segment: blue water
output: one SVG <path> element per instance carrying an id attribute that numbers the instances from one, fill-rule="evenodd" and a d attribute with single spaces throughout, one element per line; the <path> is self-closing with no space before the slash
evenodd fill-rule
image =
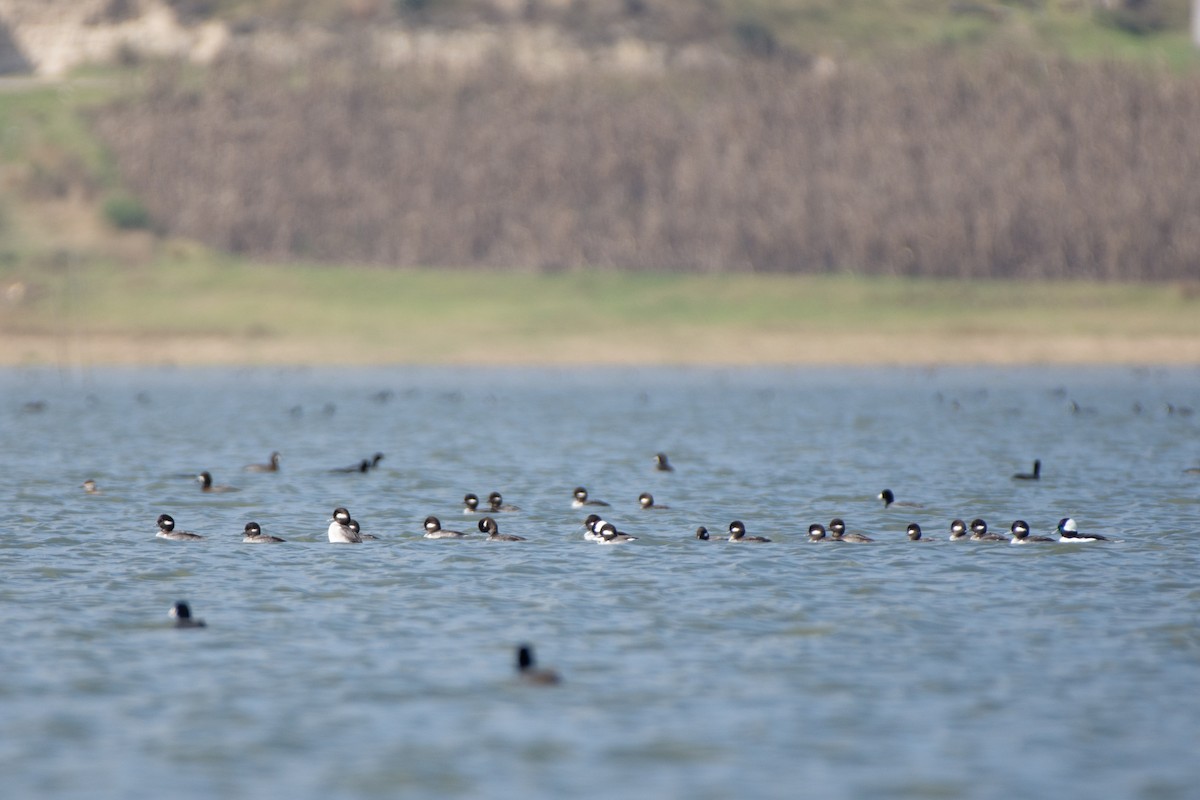
<path id="1" fill-rule="evenodd" d="M 690 797 L 1196 797 L 1200 764 L 1200 474 L 1200 413 L 1200 370 L 940 370 L 226 370 L 0 371 L 0 632 L 0 780 L 4 797 Z M 982 517 L 1002 532 L 1018 516 L 1044 535 L 1063 515 L 1119 541 L 1095 545 L 947 543 L 950 519 Z M 435 513 L 446 527 L 473 529 L 460 498 L 496 490 L 524 510 L 498 517 L 502 531 L 528 537 L 516 544 L 421 539 L 421 520 Z M 585 543 L 570 497 L 576 484 L 614 505 L 605 514 L 640 540 L 620 547 Z M 513 679 L 513 647 L 527 640 L 564 678 L 559 687 L 532 687 Z M 838 515 L 877 543 L 809 545 L 806 527 Z M 343 504 L 379 542 L 329 545 L 325 521 Z M 775 541 L 761 546 L 693 539 L 697 524 L 720 534 L 734 518 Z M 164 512 L 208 540 L 194 543 L 155 539 L 155 517 Z M 204 630 L 172 630 L 165 612 L 179 598 L 209 623 Z M 239 531 L 251 518 L 287 544 L 243 545 Z M 240 492 L 205 496 L 189 476 L 206 469 Z M 359 476 L 329 473 L 381 450 L 380 469 Z M 242 473 L 275 449 L 284 454 L 279 474 Z M 883 487 L 924 508 L 885 509 L 875 497 Z M 1037 457 L 1044 462 L 1041 482 L 1011 480 Z M 938 541 L 910 544 L 902 532 L 912 520 Z M 671 510 L 640 511 L 636 497 L 645 490 Z M 653 471 L 654 452 L 668 452 L 676 472 Z M 104 493 L 89 497 L 79 485 L 93 477 Z"/>

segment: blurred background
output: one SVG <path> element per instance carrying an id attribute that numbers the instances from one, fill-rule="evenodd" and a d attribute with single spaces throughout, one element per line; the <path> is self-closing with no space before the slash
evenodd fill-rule
<path id="1" fill-rule="evenodd" d="M 964 279 L 1034 286 L 1011 305 L 1037 303 L 1047 282 L 1166 286 L 1146 302 L 1144 319 L 1180 312 L 1171 334 L 1186 333 L 1200 289 L 1200 63 L 1193 37 L 1191 0 L 1010 0 L 1006 2 L 782 0 L 0 0 L 0 273 L 4 278 L 5 336 L 44 334 L 172 331 L 146 309 L 168 297 L 172 324 L 195 312 L 191 332 L 262 340 L 290 334 L 279 322 L 292 305 L 253 312 L 205 287 L 237 284 L 246 269 L 289 279 L 315 298 L 351 309 L 405 289 L 351 286 L 361 268 L 467 273 L 468 282 L 424 289 L 427 297 L 492 297 L 498 282 L 488 275 L 770 275 L 949 280 L 926 315 L 959 314 L 992 294 L 962 297 Z M 720 324 L 719 308 L 680 302 L 680 320 L 704 314 Z M 609 309 L 631 325 L 665 306 Z M 788 322 L 754 301 L 749 316 L 767 325 Z M 569 284 L 566 296 L 603 295 L 603 287 Z M 318 276 L 341 265 L 341 295 Z M 637 295 L 643 284 L 603 284 L 618 296 Z M 163 269 L 191 276 L 183 287 L 164 285 Z M 557 291 L 542 284 L 521 284 L 522 298 Z M 474 309 L 433 305 L 464 322 Z M 872 320 L 871 301 L 842 308 Z M 124 302 L 144 309 L 117 325 Z M 950 315 L 945 328 L 978 319 Z M 263 300 L 268 287 L 240 288 Z M 541 312 L 562 307 L 549 295 Z M 208 297 L 203 311 L 187 300 Z"/>

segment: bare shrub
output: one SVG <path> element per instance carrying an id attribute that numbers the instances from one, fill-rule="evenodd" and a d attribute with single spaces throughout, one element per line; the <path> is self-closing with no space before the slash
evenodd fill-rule
<path id="1" fill-rule="evenodd" d="M 1111 65 L 1085 65 L 993 52 L 977 62 L 937 53 L 879 65 L 845 65 L 819 74 L 779 61 L 743 63 L 658 77 L 579 74 L 559 80 L 530 80 L 502 63 L 467 75 L 424 68 L 385 73 L 347 54 L 297 74 L 243 60 L 217 66 L 198 89 L 183 74 L 162 73 L 141 98 L 103 110 L 96 121 L 121 166 L 122 179 L 165 229 L 226 249 L 274 259 L 306 258 L 402 265 L 694 270 L 851 271 L 924 276 L 1137 279 L 1194 279 L 1200 265 L 1200 79 Z"/>

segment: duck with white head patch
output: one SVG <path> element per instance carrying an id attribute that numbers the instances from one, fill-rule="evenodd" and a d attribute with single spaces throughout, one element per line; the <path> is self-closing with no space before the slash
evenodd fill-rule
<path id="1" fill-rule="evenodd" d="M 442 528 L 440 521 L 436 516 L 428 516 L 424 521 L 423 525 L 425 530 L 424 538 L 435 539 L 462 538 L 467 535 L 462 532 L 453 530 L 449 530 Z"/>
<path id="2" fill-rule="evenodd" d="M 1060 519 L 1056 529 L 1059 536 L 1059 541 L 1064 542 L 1079 543 L 1101 541 L 1110 541 L 1107 537 L 1099 534 L 1085 533 L 1079 532 L 1077 525 L 1074 519 L 1069 517 Z"/>
<path id="3" fill-rule="evenodd" d="M 169 514 L 161 514 L 157 519 L 158 530 L 155 537 L 178 541 L 193 541 L 204 540 L 203 536 L 195 533 L 175 530 L 175 521 Z"/>
<path id="4" fill-rule="evenodd" d="M 1057 541 L 1051 537 L 1041 536 L 1031 536 L 1028 524 L 1023 520 L 1015 520 L 1011 526 L 1011 544 L 1042 543 L 1049 543 Z"/>
<path id="5" fill-rule="evenodd" d="M 328 540 L 332 543 L 359 543 L 363 541 L 360 533 L 351 526 L 352 519 L 349 511 L 344 507 L 339 507 L 334 509 L 327 531 Z"/>

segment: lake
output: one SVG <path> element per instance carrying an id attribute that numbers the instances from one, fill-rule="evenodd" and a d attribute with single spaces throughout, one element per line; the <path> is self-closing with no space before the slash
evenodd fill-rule
<path id="1" fill-rule="evenodd" d="M 7 797 L 689 797 L 1195 797 L 1200 771 L 1200 480 L 1200 372 L 1193 369 L 290 369 L 0 370 L 4 503 L 0 513 L 0 772 Z M 1019 517 L 1046 536 L 1065 515 L 1116 541 L 1084 545 L 947 542 L 951 519 L 981 517 L 1002 533 Z M 462 495 L 494 491 L 522 510 L 495 515 L 501 530 L 527 542 L 423 539 L 424 517 L 470 532 L 480 517 L 462 514 Z M 612 504 L 603 514 L 638 540 L 611 547 L 585 541 L 571 493 L 579 485 Z M 564 678 L 557 687 L 534 686 L 514 679 L 514 647 L 524 641 Z M 334 506 L 346 506 L 376 542 L 330 545 L 325 531 Z M 806 527 L 838 516 L 875 543 L 809 544 Z M 179 543 L 154 537 L 161 512 L 207 540 Z M 174 630 L 166 611 L 184 599 L 207 628 Z M 240 531 L 252 519 L 286 544 L 243 545 Z M 735 518 L 770 544 L 731 544 L 722 536 Z M 193 476 L 204 469 L 239 492 L 203 494 Z M 369 473 L 331 473 L 378 451 L 386 457 Z M 885 507 L 876 497 L 884 487 L 919 507 Z M 279 473 L 242 471 L 280 451 Z M 645 490 L 670 509 L 641 511 L 636 498 Z M 933 542 L 909 543 L 904 527 L 915 520 Z M 1012 480 L 1040 458 L 1041 481 Z M 675 472 L 654 470 L 657 451 L 668 453 Z M 713 530 L 712 542 L 693 538 L 698 524 Z M 79 486 L 91 477 L 103 493 L 88 495 Z"/>

